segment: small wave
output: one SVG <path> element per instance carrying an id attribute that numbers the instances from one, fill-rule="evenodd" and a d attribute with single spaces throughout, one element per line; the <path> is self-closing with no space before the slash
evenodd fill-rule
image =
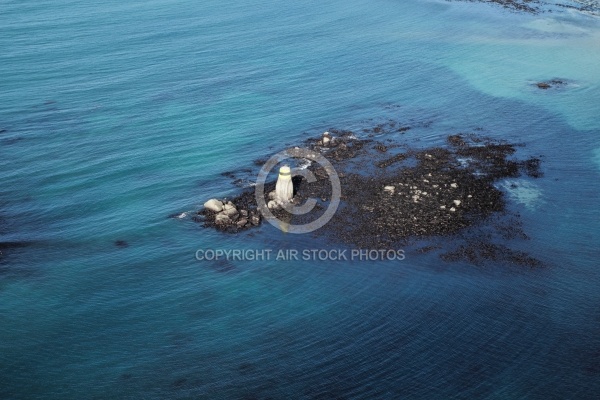
<path id="1" fill-rule="evenodd" d="M 517 203 L 524 205 L 527 209 L 534 210 L 542 203 L 542 190 L 535 184 L 527 181 L 514 179 L 516 180 L 505 180 L 498 185 L 508 193 L 510 198 Z"/>
<path id="2" fill-rule="evenodd" d="M 468 167 L 470 163 L 473 159 L 469 157 L 465 158 L 457 158 L 457 161 L 460 163 L 461 167 Z"/>
<path id="3" fill-rule="evenodd" d="M 180 212 L 182 213 L 178 213 L 172 214 L 168 217 L 170 218 L 177 219 L 182 219 L 187 217 L 189 212 Z"/>
<path id="4" fill-rule="evenodd" d="M 305 170 L 312 165 L 312 161 L 311 160 L 303 159 L 299 161 L 297 167 L 298 170 Z"/>

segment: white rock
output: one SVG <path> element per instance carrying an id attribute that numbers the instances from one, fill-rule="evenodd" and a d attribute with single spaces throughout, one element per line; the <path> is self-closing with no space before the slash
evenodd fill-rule
<path id="1" fill-rule="evenodd" d="M 278 201 L 272 200 L 268 202 L 267 207 L 272 210 L 274 209 L 278 209 L 279 207 Z"/>
<path id="2" fill-rule="evenodd" d="M 456 206 L 460 206 L 461 202 L 460 200 L 455 200 L 453 201 Z"/>
<path id="3" fill-rule="evenodd" d="M 469 195 L 466 197 L 471 198 L 472 198 L 472 195 Z"/>
<path id="4" fill-rule="evenodd" d="M 232 221 L 230 219 L 227 215 L 223 214 L 218 214 L 215 218 L 215 223 L 219 225 L 228 224 Z"/>
<path id="5" fill-rule="evenodd" d="M 233 208 L 227 208 L 222 211 L 222 214 L 227 216 L 229 217 L 233 217 L 237 215 L 238 213 L 237 209 Z"/>
<path id="6" fill-rule="evenodd" d="M 440 186 L 436 184 L 435 184 L 431 186 L 434 188 L 438 188 Z"/>
<path id="7" fill-rule="evenodd" d="M 453 207 L 451 208 L 450 209 L 451 212 L 455 212 L 457 210 Z"/>
<path id="8" fill-rule="evenodd" d="M 441 208 L 440 209 L 444 210 L 447 208 L 445 207 L 447 206 L 443 205 L 439 207 Z"/>
<path id="9" fill-rule="evenodd" d="M 394 194 L 395 188 L 394 186 L 385 186 L 383 190 L 386 192 L 391 193 L 389 194 Z"/>
<path id="10" fill-rule="evenodd" d="M 211 199 L 204 203 L 204 207 L 209 210 L 215 212 L 219 212 L 223 210 L 223 203 L 220 201 L 216 199 Z"/>
<path id="11" fill-rule="evenodd" d="M 453 188 L 458 188 L 458 184 L 456 183 L 452 183 L 451 186 Z"/>

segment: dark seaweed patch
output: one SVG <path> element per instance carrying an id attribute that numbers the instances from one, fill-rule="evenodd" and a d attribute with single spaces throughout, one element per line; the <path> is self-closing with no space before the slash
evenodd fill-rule
<path id="1" fill-rule="evenodd" d="M 440 255 L 444 261 L 467 261 L 472 264 L 479 265 L 483 264 L 489 261 L 505 263 L 521 266 L 532 267 L 538 267 L 542 265 L 540 261 L 523 252 L 513 250 L 505 246 L 497 244 L 481 241 L 476 241 L 465 245 L 461 245 L 456 249 Z"/>

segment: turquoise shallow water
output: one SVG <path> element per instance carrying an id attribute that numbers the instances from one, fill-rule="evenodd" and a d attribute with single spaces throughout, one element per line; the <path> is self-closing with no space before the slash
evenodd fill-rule
<path id="1" fill-rule="evenodd" d="M 63 0 L 56 2 L 2 2 L 0 48 L 0 242 L 25 242 L 25 247 L 4 249 L 0 265 L 0 398 L 491 398 L 594 398 L 600 389 L 600 276 L 598 272 L 600 145 L 600 24 L 595 17 L 566 10 L 527 16 L 482 4 L 416 1 L 244 2 L 239 3 L 170 1 L 87 4 Z M 255 235 L 229 236 L 202 229 L 188 218 L 167 218 L 170 214 L 196 211 L 208 197 L 231 195 L 240 189 L 219 174 L 241 168 L 330 127 L 357 128 L 368 118 L 398 120 L 415 127 L 405 137 L 423 145 L 442 143 L 446 134 L 482 128 L 486 135 L 526 144 L 524 154 L 543 155 L 544 179 L 517 181 L 528 191 L 507 193 L 532 239 L 520 245 L 548 265 L 540 270 L 444 264 L 436 256 L 409 254 L 403 262 L 199 262 L 193 257 L 198 248 L 252 249 L 319 248 L 325 245 L 308 235 L 299 238 L 283 235 L 267 224 Z M 530 84 L 553 78 L 568 80 L 566 88 L 542 92 Z M 127 241 L 128 247 L 115 247 L 116 240 Z"/>

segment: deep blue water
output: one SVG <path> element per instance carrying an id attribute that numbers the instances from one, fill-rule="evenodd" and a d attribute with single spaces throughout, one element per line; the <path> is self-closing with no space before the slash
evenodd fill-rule
<path id="1" fill-rule="evenodd" d="M 28 2 L 0 1 L 0 242 L 24 242 L 28 246 L 3 250 L 0 262 L 0 399 L 159 398 L 306 398 L 386 398 L 593 399 L 600 393 L 600 211 L 600 22 L 597 17 L 558 8 L 554 12 L 528 16 L 477 3 L 375 0 L 274 2 L 156 1 L 84 3 L 65 0 Z M 355 129 L 369 119 L 402 121 L 414 127 L 404 138 L 418 145 L 441 144 L 447 134 L 481 128 L 487 136 L 526 144 L 524 155 L 543 155 L 544 179 L 518 179 L 520 190 L 507 192 L 512 210 L 519 212 L 530 241 L 515 244 L 546 263 L 541 269 L 444 263 L 437 256 L 409 253 L 403 262 L 265 261 L 200 262 L 194 258 L 197 249 L 331 248 L 332 244 L 310 236 L 287 236 L 265 223 L 255 235 L 230 236 L 201 228 L 188 217 L 209 198 L 231 195 L 240 190 L 220 173 L 247 168 L 251 163 L 332 127 Z M 558 77 L 570 82 L 564 89 L 540 91 L 531 83 Z M 166 218 L 185 211 L 186 218 Z M 114 246 L 121 239 L 128 247 Z"/>

